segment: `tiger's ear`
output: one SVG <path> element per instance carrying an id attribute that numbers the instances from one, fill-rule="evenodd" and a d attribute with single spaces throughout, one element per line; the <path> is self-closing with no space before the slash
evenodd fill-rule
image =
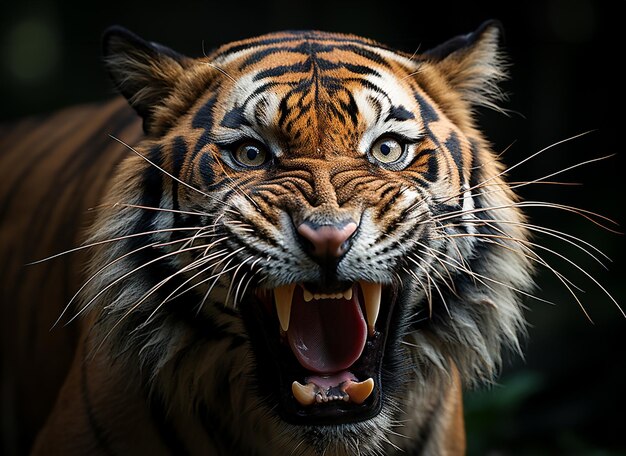
<path id="1" fill-rule="evenodd" d="M 122 27 L 114 26 L 106 30 L 102 39 L 105 64 L 110 76 L 120 93 L 125 96 L 129 103 L 143 119 L 144 131 L 148 132 L 152 123 L 155 110 L 164 105 L 176 82 L 183 72 L 184 68 L 189 65 L 191 59 L 157 43 L 148 42 Z"/>
<path id="2" fill-rule="evenodd" d="M 455 37 L 424 53 L 422 57 L 438 66 L 447 79 L 451 87 L 460 92 L 462 97 L 471 104 L 485 106 L 498 110 L 501 110 L 495 103 L 505 98 L 497 84 L 506 77 L 506 64 L 503 56 L 499 49 L 504 29 L 499 21 L 492 20 L 484 23 L 475 31 L 468 34 Z"/>

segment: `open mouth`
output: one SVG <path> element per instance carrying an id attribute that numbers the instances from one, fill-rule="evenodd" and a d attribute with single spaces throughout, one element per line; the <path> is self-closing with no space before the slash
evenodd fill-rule
<path id="1" fill-rule="evenodd" d="M 257 355 L 258 372 L 264 390 L 279 403 L 278 411 L 286 421 L 299 424 L 321 424 L 354 422 L 370 418 L 379 412 L 382 404 L 381 371 L 393 299 L 392 292 L 381 284 L 359 281 L 337 288 L 341 290 L 325 293 L 308 284 L 291 284 L 272 289 L 257 289 L 256 294 L 261 304 L 253 314 L 247 311 L 246 321 L 252 336 L 253 347 Z"/>

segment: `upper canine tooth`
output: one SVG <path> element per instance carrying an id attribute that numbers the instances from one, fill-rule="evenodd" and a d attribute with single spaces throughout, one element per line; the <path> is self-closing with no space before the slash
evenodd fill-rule
<path id="1" fill-rule="evenodd" d="M 303 297 L 305 301 L 306 302 L 310 302 L 313 298 L 313 294 L 307 290 L 305 289 L 303 289 Z"/>
<path id="2" fill-rule="evenodd" d="M 344 291 L 342 295 L 344 299 L 349 300 L 353 299 L 352 298 L 352 287 L 345 291 Z"/>
<path id="3" fill-rule="evenodd" d="M 369 336 L 372 336 L 375 331 L 375 324 L 379 313 L 381 297 L 382 285 L 379 283 L 374 283 L 359 281 L 363 293 L 365 304 L 366 315 L 368 323 Z"/>
<path id="4" fill-rule="evenodd" d="M 290 318 L 291 309 L 293 294 L 295 288 L 295 284 L 291 284 L 278 287 L 274 289 L 275 304 L 281 328 L 286 332 L 288 330 Z"/>

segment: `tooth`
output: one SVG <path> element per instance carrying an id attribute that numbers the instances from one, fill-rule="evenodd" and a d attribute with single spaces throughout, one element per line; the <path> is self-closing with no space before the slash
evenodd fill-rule
<path id="1" fill-rule="evenodd" d="M 357 404 L 361 404 L 369 397 L 373 390 L 374 382 L 372 378 L 368 378 L 367 380 L 360 382 L 351 382 L 349 386 L 344 390 L 349 396 L 350 401 Z"/>
<path id="2" fill-rule="evenodd" d="M 352 287 L 347 290 L 343 292 L 343 298 L 347 300 L 351 300 L 352 298 Z"/>
<path id="3" fill-rule="evenodd" d="M 278 287 L 274 289 L 274 296 L 277 313 L 282 330 L 286 332 L 289 326 L 292 301 L 295 284 L 291 284 Z"/>
<path id="4" fill-rule="evenodd" d="M 363 292 L 365 303 L 366 316 L 368 323 L 369 335 L 372 336 L 375 330 L 375 324 L 379 313 L 381 296 L 382 285 L 379 283 L 373 283 L 360 281 L 359 283 Z"/>
<path id="5" fill-rule="evenodd" d="M 313 404 L 316 400 L 315 384 L 309 382 L 307 385 L 303 385 L 296 381 L 292 382 L 292 392 L 295 398 L 301 405 L 306 406 Z M 319 396 L 319 393 L 316 395 Z"/>
<path id="6" fill-rule="evenodd" d="M 313 294 L 307 290 L 305 289 L 303 289 L 303 297 L 305 301 L 306 302 L 310 302 L 313 298 Z"/>
<path id="7" fill-rule="evenodd" d="M 313 295 L 314 299 L 317 300 L 321 299 L 321 295 L 316 293 L 316 294 Z"/>

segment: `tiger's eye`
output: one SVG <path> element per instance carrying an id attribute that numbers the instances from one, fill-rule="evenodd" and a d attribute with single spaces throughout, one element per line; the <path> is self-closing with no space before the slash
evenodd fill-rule
<path id="1" fill-rule="evenodd" d="M 403 145 L 396 139 L 388 137 L 384 137 L 377 140 L 372 146 L 370 150 L 371 157 L 384 164 L 390 164 L 400 159 L 403 153 L 404 149 Z"/>
<path id="2" fill-rule="evenodd" d="M 265 163 L 267 160 L 268 155 L 264 147 L 263 148 L 260 144 L 247 142 L 240 145 L 235 152 L 234 157 L 240 164 L 250 167 L 257 167 Z"/>

